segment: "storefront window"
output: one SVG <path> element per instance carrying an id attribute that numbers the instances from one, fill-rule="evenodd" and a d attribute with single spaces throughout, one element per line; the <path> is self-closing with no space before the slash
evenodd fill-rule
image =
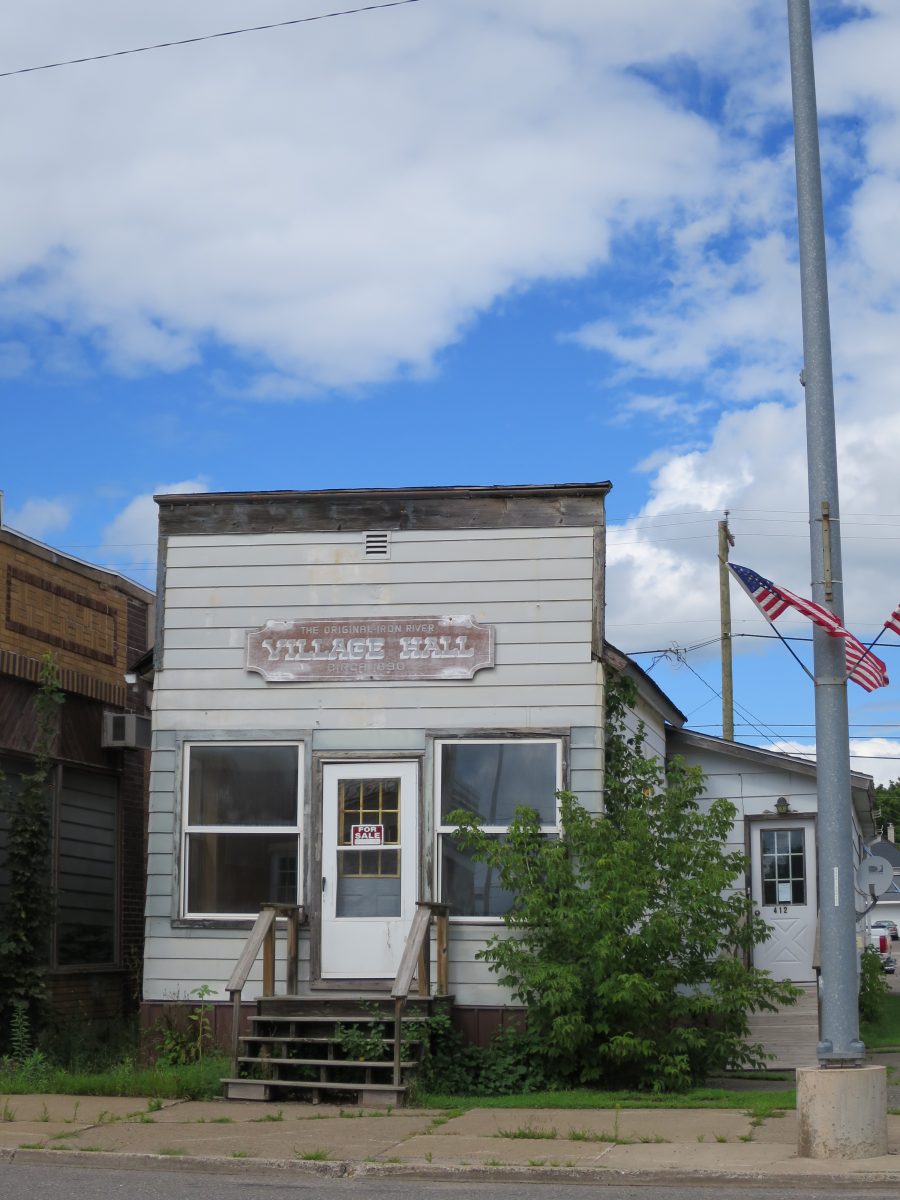
<path id="1" fill-rule="evenodd" d="M 213 745 L 193 744 L 186 748 L 185 779 L 185 860 L 184 911 L 186 916 L 255 916 L 264 902 L 297 903 L 299 882 L 300 790 L 300 749 L 297 745 L 220 743 Z"/>
<path id="2" fill-rule="evenodd" d="M 469 812 L 480 818 L 485 832 L 502 839 L 517 807 L 529 807 L 537 811 L 542 827 L 550 836 L 558 831 L 557 792 L 562 785 L 560 741 L 556 739 L 474 740 L 439 741 L 436 745 L 436 787 L 441 900 L 449 905 L 452 917 L 500 917 L 509 909 L 513 898 L 501 885 L 493 870 L 475 861 L 457 845 L 449 815 L 457 809 Z"/>

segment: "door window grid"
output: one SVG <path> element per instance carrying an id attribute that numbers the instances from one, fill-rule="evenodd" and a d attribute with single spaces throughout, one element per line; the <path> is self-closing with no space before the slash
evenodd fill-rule
<path id="1" fill-rule="evenodd" d="M 788 830 L 764 830 L 760 832 L 763 905 L 770 906 L 789 904 L 806 904 L 806 894 L 804 833 L 802 829 Z"/>
<path id="2" fill-rule="evenodd" d="M 400 850 L 385 848 L 360 849 L 352 846 L 352 827 L 362 825 L 382 825 L 384 842 L 389 846 L 397 846 L 399 842 L 400 794 L 400 779 L 358 779 L 340 779 L 338 786 L 338 868 L 340 876 L 360 878 L 398 878 L 400 873 Z"/>

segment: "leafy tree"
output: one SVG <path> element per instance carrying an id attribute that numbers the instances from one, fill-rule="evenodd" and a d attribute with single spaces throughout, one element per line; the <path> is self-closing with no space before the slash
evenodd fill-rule
<path id="1" fill-rule="evenodd" d="M 33 1031 L 39 1028 L 45 988 L 49 925 L 54 910 L 50 876 L 50 857 L 52 830 L 51 757 L 59 726 L 59 707 L 64 701 L 58 671 L 50 654 L 42 662 L 39 687 L 34 700 L 36 726 L 32 750 L 32 770 L 13 781 L 0 777 L 0 810 L 6 821 L 6 894 L 0 913 L 0 1031 L 11 1028 L 13 1013 Z"/>
<path id="2" fill-rule="evenodd" d="M 882 829 L 891 823 L 900 830 L 900 779 L 890 781 L 887 785 L 878 785 L 875 789 L 876 806 L 880 814 Z"/>
<path id="3" fill-rule="evenodd" d="M 528 1030 L 549 1074 L 563 1084 L 583 1083 L 674 1090 L 698 1083 L 716 1069 L 765 1064 L 761 1046 L 745 1044 L 749 1013 L 794 1001 L 798 989 L 746 964 L 753 946 L 766 938 L 769 929 L 752 911 L 735 882 L 745 870 L 744 855 L 725 849 L 737 810 L 722 798 L 701 809 L 702 772 L 675 759 L 667 768 L 644 755 L 644 730 L 629 734 L 624 718 L 634 699 L 633 684 L 621 677 L 610 679 L 607 696 L 605 815 L 590 815 L 571 793 L 560 793 L 561 833 L 558 839 L 542 834 L 536 812 L 519 807 L 505 841 L 484 834 L 476 818 L 462 810 L 451 815 L 459 844 L 493 869 L 517 898 L 504 920 L 509 935 L 493 936 L 480 956 L 528 1009 Z"/>

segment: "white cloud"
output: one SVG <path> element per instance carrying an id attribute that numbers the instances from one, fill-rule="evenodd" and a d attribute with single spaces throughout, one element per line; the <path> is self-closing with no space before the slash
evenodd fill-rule
<path id="1" fill-rule="evenodd" d="M 872 776 L 875 785 L 884 785 L 900 777 L 900 741 L 884 738 L 850 739 L 850 758 L 852 770 Z M 775 743 L 771 748 L 789 754 L 793 754 L 808 760 L 815 759 L 815 744 L 786 740 Z"/>
<path id="2" fill-rule="evenodd" d="M 19 531 L 39 540 L 43 540 L 48 534 L 61 532 L 69 525 L 72 515 L 72 508 L 69 502 L 61 499 L 41 498 L 36 497 L 27 499 L 20 507 L 4 513 L 3 522 L 8 527 Z"/>
<path id="3" fill-rule="evenodd" d="M 219 345 L 243 355 L 262 378 L 255 393 L 277 397 L 322 385 L 352 386 L 430 369 L 435 355 L 500 296 L 547 278 L 577 277 L 606 258 L 616 233 L 645 221 L 670 223 L 672 211 L 716 192 L 720 140 L 708 122 L 662 95 L 632 68 L 690 53 L 726 70 L 756 37 L 753 17 L 738 0 L 699 0 L 685 10 L 662 0 L 645 0 L 639 22 L 624 0 L 597 5 L 586 0 L 454 0 L 453 5 L 416 6 L 10 79 L 3 132 L 6 169 L 0 189 L 0 314 L 11 324 L 37 320 L 86 339 L 110 367 L 121 372 L 183 369 Z M 23 64 L 246 24 L 247 8 L 236 0 L 198 0 L 188 9 L 166 0 L 145 11 L 103 0 L 90 0 L 76 12 L 62 0 L 38 0 L 4 29 L 5 60 Z M 276 3 L 254 8 L 254 22 L 283 15 Z"/>
<path id="4" fill-rule="evenodd" d="M 185 494 L 205 492 L 209 490 L 207 480 L 201 477 L 160 485 L 150 492 L 135 496 L 103 530 L 103 553 L 112 556 L 118 563 L 123 559 L 142 564 L 154 557 L 158 531 L 158 509 L 153 497 L 159 494 Z"/>

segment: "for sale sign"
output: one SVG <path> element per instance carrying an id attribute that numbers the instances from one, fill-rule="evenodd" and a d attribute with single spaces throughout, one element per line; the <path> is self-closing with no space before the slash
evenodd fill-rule
<path id="1" fill-rule="evenodd" d="M 384 845 L 384 824 L 361 824 L 351 826 L 351 847 L 380 847 Z"/>

